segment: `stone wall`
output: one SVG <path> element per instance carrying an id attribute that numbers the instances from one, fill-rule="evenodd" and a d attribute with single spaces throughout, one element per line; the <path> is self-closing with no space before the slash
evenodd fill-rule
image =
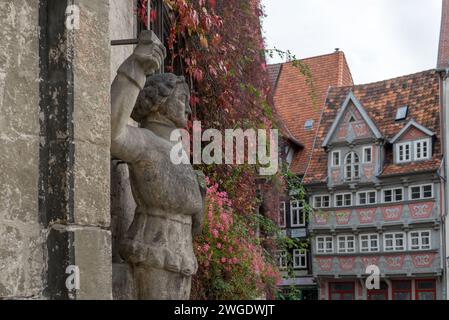
<path id="1" fill-rule="evenodd" d="M 110 220 L 110 67 L 109 0 L 21 0 L 1 0 L 0 5 L 0 30 L 2 41 L 0 49 L 0 298 L 70 299 L 112 299 L 112 262 Z M 76 5 L 80 10 L 80 29 L 70 32 L 65 27 L 65 10 L 69 5 Z M 68 276 L 65 272 L 68 265 L 78 266 L 80 289 L 70 293 L 64 283 Z"/>
<path id="2" fill-rule="evenodd" d="M 32 298 L 40 296 L 43 286 L 44 254 L 42 230 L 38 216 L 39 142 L 39 52 L 38 29 L 39 9 L 38 2 L 33 0 L 13 1 L 1 0 L 0 5 L 1 36 L 2 42 L 0 49 L 0 298 Z"/>

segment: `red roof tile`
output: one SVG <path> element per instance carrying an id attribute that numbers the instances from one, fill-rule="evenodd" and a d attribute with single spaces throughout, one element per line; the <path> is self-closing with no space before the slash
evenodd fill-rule
<path id="1" fill-rule="evenodd" d="M 339 51 L 334 53 L 300 60 L 310 71 L 311 77 L 307 77 L 301 73 L 300 68 L 296 67 L 293 62 L 283 63 L 277 78 L 277 82 L 274 94 L 274 103 L 276 111 L 289 131 L 295 138 L 301 142 L 304 147 L 295 155 L 290 169 L 297 174 L 303 174 L 306 170 L 310 157 L 316 131 L 329 87 L 331 86 L 352 85 L 353 83 L 352 77 L 343 52 Z M 314 125 L 312 130 L 305 130 L 304 125 L 308 119 L 314 120 Z M 272 73 L 272 79 L 275 78 L 277 67 L 271 67 Z M 308 82 L 311 78 L 313 82 L 313 87 Z"/>
<path id="2" fill-rule="evenodd" d="M 437 171 L 441 163 L 440 114 L 439 74 L 434 70 L 423 72 L 379 82 L 362 85 L 334 88 L 330 89 L 327 98 L 312 155 L 312 160 L 303 180 L 307 184 L 325 182 L 327 177 L 327 155 L 322 146 L 324 140 L 350 90 L 362 105 L 385 139 L 389 140 L 393 137 L 412 119 L 436 134 L 435 139 L 432 159 L 428 161 L 403 165 L 392 164 L 392 152 L 387 152 L 382 176 L 418 172 Z M 405 105 L 409 107 L 409 112 L 406 120 L 398 122 L 395 119 L 397 108 Z"/>

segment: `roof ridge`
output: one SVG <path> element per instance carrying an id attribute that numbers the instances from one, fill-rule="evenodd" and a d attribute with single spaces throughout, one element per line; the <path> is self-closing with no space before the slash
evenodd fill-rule
<path id="1" fill-rule="evenodd" d="M 343 53 L 344 55 L 344 52 L 342 51 L 337 51 L 339 52 L 335 52 L 324 54 L 318 55 L 304 58 L 300 58 L 295 60 L 283 62 L 274 63 L 272 64 L 268 64 L 268 66 L 272 66 L 289 64 L 293 63 L 295 61 L 301 61 L 314 59 L 319 58 L 336 54 Z"/>
<path id="2" fill-rule="evenodd" d="M 347 89 L 351 89 L 351 90 L 355 89 L 364 88 L 364 87 L 378 84 L 383 83 L 390 81 L 397 81 L 401 79 L 413 78 L 418 76 L 419 75 L 434 72 L 434 73 L 438 71 L 436 68 L 426 70 L 410 74 L 396 77 L 383 80 L 375 81 L 361 84 L 345 86 L 330 86 L 330 90 L 335 89 L 342 90 Z"/>

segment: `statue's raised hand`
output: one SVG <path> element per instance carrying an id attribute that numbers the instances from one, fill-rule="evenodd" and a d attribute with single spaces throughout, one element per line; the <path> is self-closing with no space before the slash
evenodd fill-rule
<path id="1" fill-rule="evenodd" d="M 166 56 L 166 49 L 156 35 L 151 31 L 142 31 L 139 37 L 139 42 L 134 51 L 133 56 L 138 63 L 141 67 L 146 75 L 150 75 L 155 73 L 156 71 L 160 69 Z"/>

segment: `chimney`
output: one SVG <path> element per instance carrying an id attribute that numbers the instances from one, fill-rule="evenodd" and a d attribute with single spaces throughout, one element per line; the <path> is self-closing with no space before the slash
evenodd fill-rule
<path id="1" fill-rule="evenodd" d="M 438 69 L 444 69 L 449 68 L 449 0 L 443 0 L 442 7 L 442 13 L 441 24 L 440 35 L 439 46 L 437 66 Z"/>

